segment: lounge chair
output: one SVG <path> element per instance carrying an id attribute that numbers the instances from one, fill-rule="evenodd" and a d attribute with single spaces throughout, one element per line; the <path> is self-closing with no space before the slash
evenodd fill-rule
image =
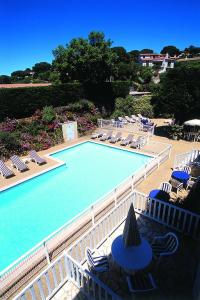
<path id="1" fill-rule="evenodd" d="M 98 131 L 93 133 L 92 132 L 91 139 L 95 139 L 100 137 L 105 133 L 102 131 Z"/>
<path id="2" fill-rule="evenodd" d="M 148 292 L 156 289 L 157 287 L 154 280 L 152 275 L 150 274 L 152 273 L 137 272 L 133 275 L 129 275 L 126 277 L 128 285 L 129 291 L 133 293 L 139 293 Z"/>
<path id="3" fill-rule="evenodd" d="M 47 163 L 45 159 L 40 157 L 35 150 L 31 150 L 29 153 L 30 157 L 30 160 L 38 164 L 39 165 L 45 164 Z"/>
<path id="4" fill-rule="evenodd" d="M 105 133 L 100 137 L 100 141 L 104 141 L 112 138 L 112 132 L 114 131 L 110 131 L 110 132 Z"/>
<path id="5" fill-rule="evenodd" d="M 0 161 L 0 173 L 4 178 L 8 178 L 12 176 L 14 176 L 13 170 L 12 172 L 5 164 L 1 159 Z"/>
<path id="6" fill-rule="evenodd" d="M 146 138 L 145 138 L 141 136 L 140 136 L 136 139 L 138 140 L 133 141 L 130 145 L 131 148 L 137 148 L 141 149 L 146 143 Z"/>
<path id="7" fill-rule="evenodd" d="M 125 116 L 125 119 L 130 123 L 135 123 L 135 120 L 134 120 L 128 116 Z"/>
<path id="8" fill-rule="evenodd" d="M 100 273 L 105 272 L 109 270 L 109 265 L 108 260 L 106 256 L 93 256 L 91 249 L 88 247 L 86 247 L 85 252 L 87 260 L 89 270 L 95 272 Z"/>
<path id="9" fill-rule="evenodd" d="M 122 117 L 118 117 L 118 120 L 124 124 L 127 124 L 128 123 L 126 119 Z"/>
<path id="10" fill-rule="evenodd" d="M 120 143 L 122 146 L 125 146 L 129 144 L 133 141 L 133 136 L 134 135 L 130 134 Z"/>
<path id="11" fill-rule="evenodd" d="M 115 143 L 121 140 L 122 133 L 120 132 L 117 133 L 117 134 L 110 139 L 110 143 Z"/>
<path id="12" fill-rule="evenodd" d="M 29 169 L 25 163 L 16 155 L 12 156 L 10 159 L 12 162 L 12 166 L 16 168 L 17 168 L 17 170 L 21 172 L 25 171 Z"/>

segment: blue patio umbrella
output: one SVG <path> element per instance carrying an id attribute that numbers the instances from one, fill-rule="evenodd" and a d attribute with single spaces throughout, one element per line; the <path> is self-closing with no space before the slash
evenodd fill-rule
<path id="1" fill-rule="evenodd" d="M 137 246 L 141 244 L 141 239 L 137 225 L 137 222 L 134 209 L 132 202 L 128 213 L 126 220 L 123 232 L 123 238 L 124 246 L 126 247 Z"/>

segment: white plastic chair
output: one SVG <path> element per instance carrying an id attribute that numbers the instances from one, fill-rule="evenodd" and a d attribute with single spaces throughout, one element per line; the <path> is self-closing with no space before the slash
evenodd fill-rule
<path id="1" fill-rule="evenodd" d="M 169 194 L 170 194 L 170 193 L 172 189 L 172 185 L 168 182 L 163 182 L 160 186 L 160 190 L 161 190 Z"/>
<path id="2" fill-rule="evenodd" d="M 175 188 L 177 193 L 179 191 L 183 188 L 183 183 L 173 178 L 171 178 L 170 181 L 171 185 L 174 190 Z"/>
<path id="3" fill-rule="evenodd" d="M 172 232 L 168 232 L 168 233 L 162 236 L 157 236 L 152 240 L 151 245 L 153 252 L 154 256 L 156 257 L 169 256 L 173 254 L 177 251 L 179 244 L 177 236 L 173 233 Z"/>
<path id="4" fill-rule="evenodd" d="M 182 170 L 188 174 L 192 173 L 191 172 L 191 170 L 190 166 L 185 165 Z"/>
<path id="5" fill-rule="evenodd" d="M 196 177 L 190 177 L 188 181 L 187 180 L 187 185 L 186 190 L 187 190 L 192 187 L 197 179 Z"/>
<path id="6" fill-rule="evenodd" d="M 89 270 L 94 272 L 99 273 L 105 272 L 109 270 L 109 266 L 107 257 L 105 256 L 93 256 L 92 251 L 89 247 L 86 247 L 85 252 L 85 253 L 87 260 Z"/>
<path id="7" fill-rule="evenodd" d="M 152 275 L 150 273 L 146 273 L 136 272 L 134 275 L 128 276 L 126 278 L 128 286 L 130 292 L 135 293 L 139 293 L 148 292 L 156 289 L 157 287 L 154 280 Z"/>

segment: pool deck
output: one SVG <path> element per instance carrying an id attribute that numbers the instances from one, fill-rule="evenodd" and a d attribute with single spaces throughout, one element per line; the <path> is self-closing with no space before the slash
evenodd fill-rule
<path id="1" fill-rule="evenodd" d="M 193 149 L 200 149 L 200 143 L 196 142 L 191 142 L 180 140 L 181 141 L 176 141 L 163 137 L 154 135 L 151 139 L 152 142 L 158 142 L 158 144 L 153 145 L 153 143 L 145 146 L 140 150 L 137 150 L 137 152 L 149 154 L 155 154 L 163 150 L 163 144 L 172 144 L 172 149 L 170 158 L 162 164 L 160 165 L 159 169 L 157 169 L 136 187 L 139 192 L 147 193 L 154 188 L 158 188 L 161 182 L 169 180 L 172 170 L 175 155 L 189 151 Z M 59 163 L 52 158 L 49 158 L 47 155 L 53 152 L 58 151 L 70 146 L 89 140 L 91 136 L 84 136 L 72 142 L 64 143 L 56 146 L 44 151 L 39 152 L 40 155 L 45 157 L 47 161 L 47 165 L 39 166 L 31 162 L 27 165 L 31 168 L 29 170 L 23 173 L 19 173 L 15 168 L 14 171 L 17 176 L 7 179 L 0 179 L 0 189 L 3 189 L 11 185 L 12 185 L 36 175 L 41 172 L 47 171 L 47 170 L 57 166 Z M 76 233 L 78 232 L 78 228 L 82 228 L 82 225 L 84 221 L 84 217 L 86 220 L 88 216 L 84 216 L 81 221 L 76 223 Z M 123 149 L 127 149 L 132 151 L 136 151 L 134 149 L 132 150 L 128 146 L 126 147 L 120 146 L 120 143 L 117 143 L 111 146 L 121 147 Z M 158 125 L 162 124 L 163 120 L 154 120 Z M 129 133 L 124 132 L 122 137 L 126 137 Z M 103 142 L 103 144 L 107 144 L 112 145 L 108 142 Z M 10 166 L 9 160 L 6 164 Z M 75 233 L 74 239 L 79 237 L 80 235 L 76 237 Z M 76 299 L 71 295 L 72 297 L 68 299 Z M 16 287 L 16 291 L 20 287 Z M 71 241 L 69 240 L 68 247 Z M 96 142 L 99 142 L 97 138 Z M 26 284 L 26 280 L 23 282 Z M 70 227 L 70 232 L 72 229 Z M 67 246 L 65 243 L 65 247 Z"/>
<path id="2" fill-rule="evenodd" d="M 168 144 L 172 144 L 172 149 L 170 158 L 164 163 L 155 171 L 144 181 L 140 184 L 137 188 L 140 192 L 147 193 L 152 189 L 158 187 L 161 182 L 169 180 L 172 170 L 175 155 L 189 151 L 193 149 L 200 149 L 200 142 L 190 142 L 182 140 L 177 141 L 169 139 L 165 137 L 158 136 L 154 136 L 150 138 L 150 141 L 155 142 Z M 22 173 L 21 173 L 14 169 L 15 176 L 7 179 L 0 179 L 0 189 L 5 188 L 9 186 L 34 176 L 41 172 L 46 171 L 50 169 L 59 165 L 59 163 L 52 158 L 48 157 L 48 154 L 61 150 L 67 147 L 75 145 L 75 144 L 90 140 L 90 136 L 85 136 L 79 138 L 76 140 L 65 143 L 60 144 L 44 151 L 40 151 L 38 155 L 44 156 L 47 161 L 47 164 L 40 166 L 32 162 L 29 162 L 28 165 L 30 169 Z M 164 149 L 162 144 L 149 145 L 145 145 L 141 150 L 136 150 L 129 147 L 120 146 L 120 142 L 114 144 L 110 144 L 108 141 L 101 143 L 119 147 L 128 150 L 151 155 L 155 155 Z M 156 124 L 160 125 L 164 123 L 164 119 L 153 120 Z M 129 133 L 124 132 L 122 137 L 126 137 Z M 9 161 L 5 163 L 10 167 L 11 162 Z M 94 142 L 100 143 L 99 139 L 95 139 Z M 154 183 L 156 178 L 156 184 Z"/>

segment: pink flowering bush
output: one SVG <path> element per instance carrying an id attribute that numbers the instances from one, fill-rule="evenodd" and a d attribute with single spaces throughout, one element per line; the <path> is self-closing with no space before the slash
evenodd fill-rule
<path id="1" fill-rule="evenodd" d="M 13 154 L 17 154 L 21 155 L 26 154 L 29 150 L 34 149 L 37 151 L 47 149 L 63 142 L 63 138 L 61 124 L 65 122 L 73 120 L 77 121 L 79 134 L 83 135 L 95 128 L 97 123 L 97 119 L 99 116 L 99 112 L 97 108 L 87 100 L 83 100 L 76 105 L 72 104 L 72 111 L 68 111 L 68 107 L 59 108 L 54 110 L 52 107 L 46 107 L 42 110 L 37 110 L 31 118 L 16 120 L 7 118 L 4 122 L 0 123 L 0 159 L 8 159 Z M 80 112 L 82 108 L 83 112 Z"/>

